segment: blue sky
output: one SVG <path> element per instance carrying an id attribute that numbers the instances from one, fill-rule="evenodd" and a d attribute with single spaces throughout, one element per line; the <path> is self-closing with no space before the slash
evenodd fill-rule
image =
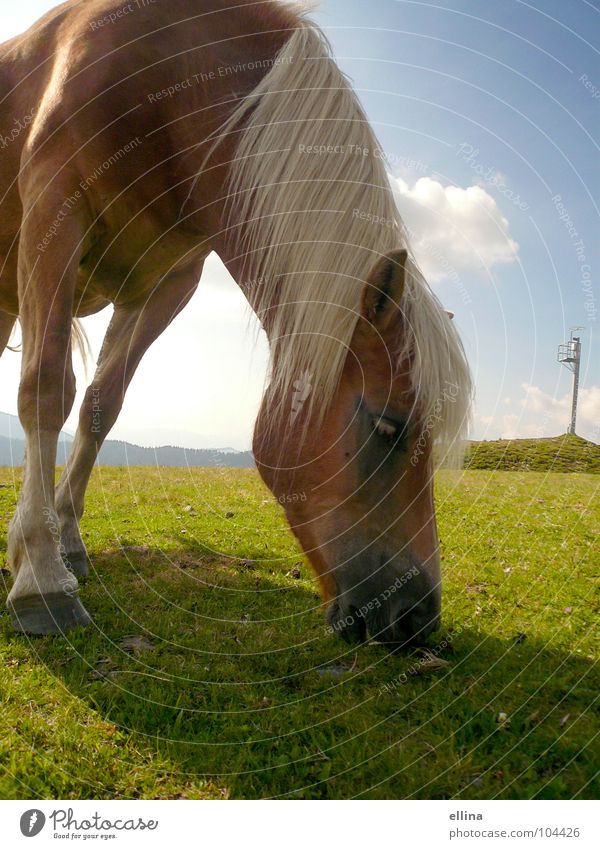
<path id="1" fill-rule="evenodd" d="M 570 325 L 584 325 L 582 381 L 586 415 L 580 415 L 580 434 L 600 440 L 600 343 L 594 331 L 600 318 L 600 289 L 598 285 L 598 130 L 600 119 L 600 6 L 575 0 L 569 3 L 473 2 L 418 3 L 387 0 L 362 4 L 327 0 L 317 17 L 326 29 L 343 69 L 353 78 L 392 164 L 396 157 L 417 160 L 417 168 L 396 171 L 410 187 L 424 174 L 447 186 L 466 188 L 477 183 L 489 194 L 508 223 L 508 236 L 519 245 L 512 261 L 484 263 L 476 268 L 476 243 L 472 261 L 460 269 L 462 288 L 446 278 L 433 283 L 444 303 L 454 310 L 477 378 L 476 435 L 491 438 L 501 435 L 551 435 L 565 429 L 571 375 L 555 362 L 556 346 L 569 336 Z M 569 215 L 578 236 L 569 231 L 558 213 Z M 591 294 L 582 291 L 591 274 Z M 499 187 L 493 183 L 494 174 L 501 174 Z"/>
<path id="2" fill-rule="evenodd" d="M 388 157 L 400 208 L 414 236 L 415 251 L 440 298 L 455 314 L 476 378 L 477 398 L 473 436 L 486 438 L 553 435 L 567 430 L 571 374 L 556 363 L 556 346 L 568 338 L 571 325 L 582 325 L 583 355 L 579 433 L 600 443 L 600 289 L 598 278 L 600 75 L 600 4 L 584 0 L 486 3 L 451 0 L 441 4 L 384 0 L 323 0 L 314 16 L 328 34 L 341 67 L 351 77 Z M 260 396 L 266 360 L 265 340 L 256 342 L 243 300 L 217 261 L 212 259 L 195 301 L 148 355 L 136 378 L 113 436 L 152 444 L 178 440 L 190 445 L 247 447 Z M 54 4 L 45 0 L 28 0 L 10 8 L 0 24 L 1 40 L 24 28 Z M 17 357 L 7 355 L 0 362 L 1 408 L 12 413 L 16 409 Z M 189 370 L 179 378 L 174 376 L 178 362 L 193 363 L 197 392 L 186 392 Z M 90 333 L 97 349 L 105 316 L 90 321 Z M 160 405 L 148 400 L 160 391 Z M 215 324 L 215 311 L 227 317 Z"/>

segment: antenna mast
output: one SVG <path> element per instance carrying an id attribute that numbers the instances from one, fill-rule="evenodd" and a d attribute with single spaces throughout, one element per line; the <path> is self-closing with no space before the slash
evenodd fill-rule
<path id="1" fill-rule="evenodd" d="M 559 346 L 557 360 L 568 368 L 573 372 L 573 394 L 571 416 L 570 424 L 567 433 L 575 435 L 576 431 L 576 425 L 577 409 L 579 386 L 579 379 L 581 356 L 581 341 L 580 336 L 574 336 L 575 332 L 584 330 L 586 328 L 579 326 L 571 327 L 571 334 L 569 342 Z"/>

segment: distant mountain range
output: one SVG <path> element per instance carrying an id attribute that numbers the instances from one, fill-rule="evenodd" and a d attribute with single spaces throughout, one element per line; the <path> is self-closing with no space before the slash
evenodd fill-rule
<path id="1" fill-rule="evenodd" d="M 205 449 L 190 449 L 173 446 L 164 446 L 153 448 L 144 447 L 123 441 L 107 440 L 102 447 L 98 461 L 101 466 L 169 466 L 253 468 L 255 463 L 251 452 L 238 452 L 229 448 L 209 450 Z M 21 466 L 23 462 L 25 445 L 23 430 L 17 417 L 0 411 L 0 466 Z M 63 432 L 60 437 L 58 453 L 58 464 L 63 466 L 74 437 L 67 432 Z"/>

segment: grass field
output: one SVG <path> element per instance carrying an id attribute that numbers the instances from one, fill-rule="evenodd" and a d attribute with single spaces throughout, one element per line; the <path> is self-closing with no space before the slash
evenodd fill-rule
<path id="1" fill-rule="evenodd" d="M 315 585 L 278 508 L 252 470 L 97 469 L 90 489 L 83 531 L 93 562 L 92 576 L 83 583 L 82 596 L 96 626 L 65 638 L 26 638 L 12 633 L 5 611 L 0 616 L 2 731 L 0 746 L 0 797 L 5 798 L 495 798 L 591 798 L 599 794 L 600 736 L 598 659 L 600 480 L 596 475 L 473 471 L 438 475 L 437 498 L 444 576 L 444 627 L 430 642 L 430 656 L 418 651 L 391 656 L 378 644 L 353 649 L 326 633 Z M 0 470 L 1 557 L 5 559 L 6 525 L 15 505 L 17 483 L 11 470 Z"/>

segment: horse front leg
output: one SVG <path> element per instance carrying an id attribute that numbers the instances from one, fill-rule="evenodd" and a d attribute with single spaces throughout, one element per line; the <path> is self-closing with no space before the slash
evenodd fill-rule
<path id="1" fill-rule="evenodd" d="M 56 491 L 56 507 L 60 525 L 63 555 L 70 569 L 79 577 L 86 576 L 89 571 L 89 560 L 79 527 L 84 508 L 85 492 L 100 448 L 117 419 L 123 403 L 126 391 L 144 354 L 186 304 L 197 287 L 203 264 L 198 262 L 190 271 L 171 276 L 161 282 L 160 287 L 142 304 L 117 308 L 108 327 L 93 382 L 88 388 L 81 408 L 77 433 L 67 464 Z"/>
<path id="2" fill-rule="evenodd" d="M 91 620 L 79 599 L 77 578 L 66 568 L 61 555 L 59 524 L 54 501 L 55 467 L 58 437 L 74 401 L 75 383 L 71 360 L 71 332 L 73 296 L 84 230 L 84 209 L 73 208 L 58 221 L 58 212 L 65 209 L 66 186 L 52 186 L 53 173 L 23 180 L 24 211 L 19 250 L 18 280 L 23 352 L 18 404 L 20 420 L 25 432 L 26 452 L 23 486 L 16 513 L 9 527 L 8 558 L 14 581 L 7 603 L 13 626 L 18 630 L 31 634 L 61 633 L 75 626 L 88 624 Z"/>

